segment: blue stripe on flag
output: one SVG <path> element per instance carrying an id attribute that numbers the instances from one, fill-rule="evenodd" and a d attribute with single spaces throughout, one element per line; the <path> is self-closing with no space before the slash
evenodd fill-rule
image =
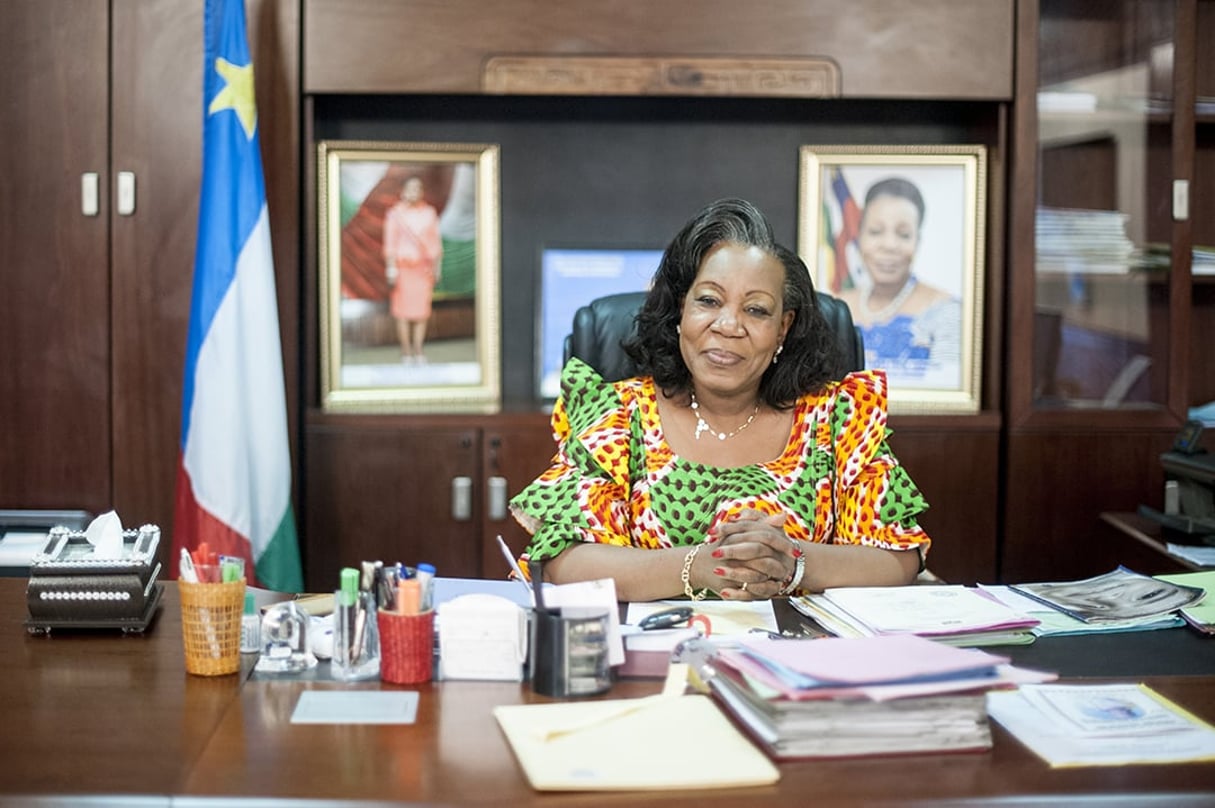
<path id="1" fill-rule="evenodd" d="M 260 128 L 249 138 L 234 108 L 209 112 L 212 102 L 228 85 L 216 68 L 217 58 L 240 67 L 250 65 L 242 0 L 207 0 L 205 17 L 203 166 L 199 226 L 184 379 L 181 440 L 183 448 L 189 431 L 198 356 L 219 305 L 232 283 L 238 256 L 255 225 L 266 200 L 260 151 Z"/>

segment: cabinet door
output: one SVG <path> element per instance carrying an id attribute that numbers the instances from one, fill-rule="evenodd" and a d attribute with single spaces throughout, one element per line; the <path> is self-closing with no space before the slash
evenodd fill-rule
<path id="1" fill-rule="evenodd" d="M 0 330 L 0 508 L 82 508 L 100 512 L 109 506 L 111 496 L 109 312 L 107 162 L 107 64 L 109 21 L 107 3 L 94 0 L 6 3 L 0 34 L 0 107 L 4 116 L 0 169 L 0 298 L 5 305 Z M 82 177 L 86 172 L 96 174 L 97 211 L 89 216 L 82 212 Z"/>
<path id="2" fill-rule="evenodd" d="M 366 560 L 412 564 L 422 561 L 433 563 L 442 577 L 477 577 L 481 568 L 481 546 L 477 539 L 482 511 L 473 489 L 479 465 L 480 433 L 475 427 L 402 428 L 399 424 L 340 425 L 309 425 L 306 443 L 305 528 L 304 556 L 308 590 L 327 591 L 337 587 L 339 570 Z M 463 509 L 465 488 L 456 480 L 467 478 L 467 509 Z"/>
<path id="3" fill-rule="evenodd" d="M 1127 0 L 1098 4 L 1080 0 L 1040 0 L 1037 26 L 1036 75 L 1022 75 L 1037 91 L 1024 105 L 1036 123 L 1026 142 L 1037 144 L 1036 154 L 1028 154 L 1016 182 L 1024 197 L 1015 214 L 1029 239 L 1015 239 L 1016 245 L 1035 244 L 1032 259 L 1017 261 L 1013 284 L 1012 419 L 1015 425 L 1073 423 L 1173 427 L 1185 408 L 1189 246 L 1177 225 L 1186 215 L 1175 200 L 1175 179 L 1185 178 L 1192 145 L 1190 117 L 1177 105 L 1177 92 L 1191 83 L 1174 80 L 1192 73 L 1192 58 L 1180 56 L 1192 44 L 1193 24 L 1179 25 L 1175 0 Z"/>
<path id="4" fill-rule="evenodd" d="M 508 574 L 509 568 L 495 537 L 500 534 L 517 557 L 528 544 L 530 537 L 508 512 L 506 502 L 546 469 L 555 451 L 548 415 L 537 414 L 518 423 L 487 425 L 484 434 L 484 476 L 485 510 L 484 526 L 481 532 L 482 559 L 481 576 L 500 580 Z"/>
<path id="5" fill-rule="evenodd" d="M 125 521 L 172 526 L 175 478 L 179 447 L 182 377 L 191 293 L 201 171 L 203 4 L 192 0 L 116 0 L 112 4 L 112 164 L 115 180 L 110 193 L 116 194 L 119 172 L 129 172 L 135 180 L 135 209 L 127 213 L 114 207 L 112 222 L 112 293 L 114 506 Z"/>

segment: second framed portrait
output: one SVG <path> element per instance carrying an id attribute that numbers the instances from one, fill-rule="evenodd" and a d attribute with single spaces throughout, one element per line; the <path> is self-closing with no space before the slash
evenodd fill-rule
<path id="1" fill-rule="evenodd" d="M 804 146 L 800 148 L 799 219 L 799 252 L 811 270 L 817 288 L 845 300 L 863 336 L 867 368 L 887 371 L 891 412 L 972 413 L 980 408 L 986 188 L 986 148 L 980 145 L 953 146 Z"/>
<path id="2" fill-rule="evenodd" d="M 500 270 L 498 146 L 489 144 L 326 141 L 318 144 L 319 280 L 322 406 L 327 411 L 363 412 L 492 411 L 500 406 L 499 291 Z"/>

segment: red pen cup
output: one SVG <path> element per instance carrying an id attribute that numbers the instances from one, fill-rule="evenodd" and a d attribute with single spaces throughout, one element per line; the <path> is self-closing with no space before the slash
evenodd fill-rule
<path id="1" fill-rule="evenodd" d="M 419 614 L 403 614 L 379 609 L 377 615 L 381 654 L 380 675 L 381 681 L 399 684 L 415 684 L 431 681 L 433 672 L 434 622 L 434 610 L 428 610 Z"/>

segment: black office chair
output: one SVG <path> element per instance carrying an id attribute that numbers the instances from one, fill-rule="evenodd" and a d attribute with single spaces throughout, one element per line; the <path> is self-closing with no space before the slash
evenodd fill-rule
<path id="1" fill-rule="evenodd" d="M 574 317 L 571 333 L 566 336 L 564 344 L 564 362 L 576 355 L 597 371 L 606 381 L 613 381 L 637 375 L 632 361 L 620 346 L 623 340 L 631 334 L 635 325 L 634 319 L 645 298 L 646 292 L 631 292 L 609 295 L 596 299 L 578 309 Z M 837 338 L 844 358 L 844 373 L 864 369 L 864 353 L 863 338 L 859 329 L 854 325 L 849 308 L 842 300 L 818 291 L 817 298 L 819 307 Z"/>

